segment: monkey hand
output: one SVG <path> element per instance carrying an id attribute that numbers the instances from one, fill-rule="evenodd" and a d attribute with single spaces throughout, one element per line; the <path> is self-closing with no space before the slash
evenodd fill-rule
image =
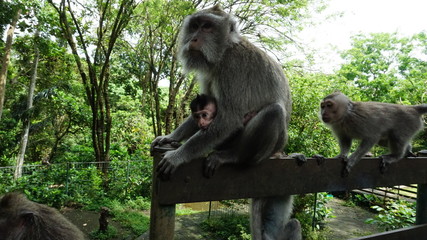
<path id="1" fill-rule="evenodd" d="M 155 138 L 151 144 L 150 148 L 150 152 L 152 152 L 156 146 L 162 146 L 166 144 L 171 144 L 172 147 L 178 147 L 179 141 L 176 140 L 172 138 L 168 135 L 164 136 L 159 136 Z"/>
<path id="2" fill-rule="evenodd" d="M 162 179 L 166 180 L 170 179 L 170 176 L 175 172 L 177 168 L 185 162 L 184 158 L 181 158 L 182 154 L 179 154 L 177 150 L 173 150 L 165 153 L 163 159 L 161 160 L 157 166 L 156 170 L 159 175 Z"/>

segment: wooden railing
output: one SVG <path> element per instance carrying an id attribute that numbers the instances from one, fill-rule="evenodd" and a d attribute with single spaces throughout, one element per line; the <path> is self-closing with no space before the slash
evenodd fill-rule
<path id="1" fill-rule="evenodd" d="M 427 236 L 427 207 L 427 157 L 406 158 L 389 166 L 388 170 L 382 175 L 379 170 L 380 158 L 363 158 L 359 163 L 355 165 L 348 177 L 343 178 L 340 174 L 342 167 L 341 159 L 331 158 L 327 159 L 323 164 L 319 165 L 315 159 L 309 159 L 300 167 L 293 158 L 268 159 L 255 166 L 243 168 L 235 166 L 223 166 L 210 178 L 203 177 L 203 159 L 198 159 L 179 167 L 169 180 L 165 181 L 158 178 L 156 172 L 153 170 L 153 184 L 150 231 L 150 240 L 170 240 L 174 239 L 175 213 L 175 204 L 182 203 L 223 200 L 271 196 L 320 192 L 328 192 L 401 185 L 418 184 L 417 214 L 416 221 L 417 226 L 402 230 L 373 235 L 362 239 L 417 239 L 410 236 Z M 171 149 L 163 148 L 158 148 L 153 152 L 154 158 L 154 168 L 161 159 L 164 152 Z"/>

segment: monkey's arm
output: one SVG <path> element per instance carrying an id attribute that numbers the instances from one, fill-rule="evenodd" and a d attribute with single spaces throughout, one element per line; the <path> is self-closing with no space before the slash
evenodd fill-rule
<path id="1" fill-rule="evenodd" d="M 239 116 L 235 116 L 230 112 L 221 111 L 216 117 L 209 127 L 208 129 L 198 131 L 187 140 L 182 146 L 175 150 L 166 152 L 163 158 L 159 163 L 157 167 L 157 172 L 164 178 L 169 178 L 179 166 L 194 159 L 205 156 L 213 150 L 213 148 L 221 143 L 240 128 L 244 126 Z"/>
<path id="2" fill-rule="evenodd" d="M 199 128 L 190 115 L 180 126 L 171 133 L 167 135 L 163 136 L 159 136 L 156 138 L 154 140 L 151 144 L 151 151 L 153 151 L 154 147 L 157 146 L 161 146 L 165 144 L 174 143 L 178 143 L 184 140 L 189 138 L 197 132 Z"/>
<path id="3" fill-rule="evenodd" d="M 337 135 L 338 140 L 339 142 L 340 152 L 338 156 L 336 157 L 341 158 L 345 161 L 348 159 L 346 159 L 351 147 L 352 141 L 353 140 L 349 137 L 345 135 Z"/>
<path id="4" fill-rule="evenodd" d="M 351 154 L 346 163 L 345 167 L 343 169 L 342 176 L 344 177 L 348 176 L 349 172 L 350 172 L 352 167 L 364 156 L 369 152 L 369 151 L 377 142 L 376 138 L 369 138 L 367 139 L 363 139 L 358 147 L 355 152 Z"/>

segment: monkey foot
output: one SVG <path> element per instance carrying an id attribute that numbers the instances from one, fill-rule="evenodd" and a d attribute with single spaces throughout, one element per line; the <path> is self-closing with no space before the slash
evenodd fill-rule
<path id="1" fill-rule="evenodd" d="M 414 153 L 410 151 L 408 151 L 405 156 L 406 157 L 416 157 L 418 156 Z"/>
<path id="2" fill-rule="evenodd" d="M 390 163 L 388 163 L 383 160 L 382 160 L 380 164 L 380 170 L 381 174 L 384 174 L 388 169 L 388 165 L 389 167 Z"/>
<path id="3" fill-rule="evenodd" d="M 341 177 L 344 178 L 348 177 L 349 173 L 350 173 L 350 169 L 352 168 L 348 167 L 346 162 L 343 162 L 343 167 L 341 173 Z"/>
<path id="4" fill-rule="evenodd" d="M 293 153 L 288 156 L 292 158 L 293 158 L 297 161 L 297 165 L 300 166 L 301 166 L 307 162 L 307 160 L 304 154 L 298 153 Z"/>
<path id="5" fill-rule="evenodd" d="M 322 165 L 325 161 L 326 158 L 322 155 L 318 154 L 316 154 L 312 156 L 315 160 L 316 159 L 318 165 Z"/>
<path id="6" fill-rule="evenodd" d="M 278 159 L 286 157 L 286 154 L 283 152 L 279 152 L 281 151 L 274 153 L 271 157 L 271 158 L 276 159 Z"/>
<path id="7" fill-rule="evenodd" d="M 220 151 L 212 153 L 206 158 L 204 166 L 204 176 L 208 178 L 212 177 L 214 175 L 216 170 L 222 165 L 226 163 L 233 163 L 232 155 L 228 152 L 224 151 Z"/>

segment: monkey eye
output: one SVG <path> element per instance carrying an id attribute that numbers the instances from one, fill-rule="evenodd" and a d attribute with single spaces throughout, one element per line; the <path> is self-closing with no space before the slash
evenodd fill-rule
<path id="1" fill-rule="evenodd" d="M 199 26 L 196 22 L 194 22 L 190 24 L 190 30 L 194 31 L 198 30 Z"/>
<path id="2" fill-rule="evenodd" d="M 212 22 L 205 22 L 202 26 L 202 31 L 205 32 L 212 32 L 214 26 Z"/>
<path id="3" fill-rule="evenodd" d="M 207 113 L 203 113 L 202 112 L 201 117 L 204 118 L 208 117 L 208 114 Z"/>

